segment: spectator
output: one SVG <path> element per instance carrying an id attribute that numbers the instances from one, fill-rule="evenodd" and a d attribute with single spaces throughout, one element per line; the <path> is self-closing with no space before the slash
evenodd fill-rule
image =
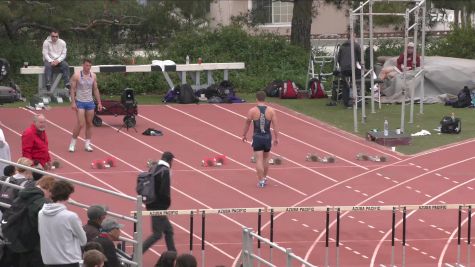
<path id="1" fill-rule="evenodd" d="M 9 145 L 5 138 L 4 134 L 2 129 L 0 129 L 0 157 L 1 159 L 11 161 L 11 154 Z M 0 162 L 0 173 L 2 173 L 4 172 L 4 168 L 9 165 L 6 163 Z"/>
<path id="2" fill-rule="evenodd" d="M 69 64 L 65 61 L 67 54 L 67 49 L 66 42 L 59 38 L 59 32 L 53 29 L 43 43 L 43 47 L 42 52 L 43 56 L 46 88 L 49 92 L 51 88 L 51 84 L 53 68 L 59 68 L 63 76 L 64 84 L 66 88 L 70 89 L 69 76 L 70 78 L 69 68 Z"/>
<path id="3" fill-rule="evenodd" d="M 104 266 L 105 258 L 104 254 L 97 250 L 93 249 L 85 252 L 83 256 L 83 267 L 102 267 Z"/>
<path id="4" fill-rule="evenodd" d="M 115 219 L 107 218 L 102 222 L 101 227 L 101 232 L 98 237 L 94 238 L 94 242 L 100 243 L 104 250 L 104 255 L 106 256 L 107 262 L 105 263 L 105 267 L 121 267 L 120 262 L 117 255 L 114 243 L 114 241 L 118 241 L 121 233 L 121 228 L 123 228 L 123 225 L 118 223 Z"/>
<path id="5" fill-rule="evenodd" d="M 89 242 L 96 238 L 100 233 L 101 225 L 105 218 L 107 214 L 107 208 L 103 206 L 97 205 L 92 205 L 94 206 L 90 206 L 87 210 L 88 222 L 83 227 L 83 228 L 86 233 L 88 243 Z"/>
<path id="6" fill-rule="evenodd" d="M 40 114 L 35 114 L 33 118 L 33 124 L 23 132 L 22 137 L 22 156 L 28 158 L 34 161 L 34 165 L 42 164 L 41 165 L 45 170 L 49 170 L 51 166 L 51 160 L 49 152 L 47 135 L 45 130 L 46 126 L 46 119 L 44 115 Z"/>
<path id="7" fill-rule="evenodd" d="M 356 77 L 359 77 L 361 74 L 361 64 L 360 66 L 361 58 L 361 49 L 359 44 L 355 40 L 355 36 L 350 37 L 349 32 L 347 35 L 348 40 L 346 41 L 340 46 L 337 57 L 337 61 L 339 68 L 340 73 L 343 78 L 342 96 L 343 102 L 345 107 L 352 107 L 352 103 L 350 99 L 350 85 L 347 83 L 351 81 L 352 75 L 352 68 L 353 66 L 351 58 L 351 42 L 355 43 L 354 44 L 354 49 Z"/>
<path id="8" fill-rule="evenodd" d="M 182 254 L 177 257 L 175 267 L 197 267 L 197 262 L 194 256 L 193 255 L 184 253 L 185 254 Z"/>
<path id="9" fill-rule="evenodd" d="M 32 176 L 31 171 L 24 169 L 20 167 L 16 167 L 16 172 L 13 176 L 9 177 L 4 177 L 1 179 L 2 181 L 17 185 L 27 187 L 34 186 L 34 182 L 32 180 Z M 0 202 L 11 205 L 13 201 L 18 195 L 19 189 L 14 188 L 6 185 L 0 185 Z M 20 157 L 17 162 L 17 163 L 22 165 L 31 166 L 32 162 L 29 158 Z M 0 205 L 0 209 L 3 213 L 6 209 L 6 208 Z"/>
<path id="10" fill-rule="evenodd" d="M 9 209 L 5 211 L 2 221 L 3 227 L 6 231 L 4 237 L 8 239 L 7 249 L 5 251 L 5 262 L 1 262 L 1 266 L 8 266 L 9 262 L 16 266 L 29 267 L 44 266 L 41 256 L 40 247 L 40 240 L 38 230 L 38 213 L 44 204 L 50 201 L 50 195 L 49 191 L 55 183 L 55 178 L 46 175 L 44 178 L 38 181 L 35 187 L 30 187 L 20 191 L 18 197 Z M 17 215 L 25 209 L 27 209 L 26 214 L 29 216 L 19 217 Z M 12 218 L 12 225 L 9 224 Z"/>
<path id="11" fill-rule="evenodd" d="M 153 202 L 145 205 L 147 210 L 167 210 L 171 203 L 170 176 L 170 170 L 174 156 L 172 153 L 167 151 L 163 153 L 161 159 L 155 168 L 163 168 L 163 172 L 159 172 L 155 177 L 155 186 L 156 200 Z M 165 240 L 168 251 L 176 251 L 173 236 L 174 235 L 172 226 L 166 215 L 151 216 L 152 234 L 143 243 L 143 251 L 144 253 L 156 242 L 161 238 L 163 233 L 165 234 Z"/>
<path id="12" fill-rule="evenodd" d="M 166 251 L 161 254 L 161 255 L 155 266 L 156 267 L 174 267 L 175 261 L 177 257 L 177 255 L 176 251 Z"/>
<path id="13" fill-rule="evenodd" d="M 56 182 L 51 189 L 51 198 L 53 202 L 45 204 L 38 214 L 38 219 L 41 248 L 41 253 L 45 266 L 54 265 L 66 265 L 69 267 L 81 266 L 79 264 L 82 258 L 81 246 L 86 245 L 86 235 L 82 227 L 81 221 L 77 214 L 68 210 L 65 205 L 71 195 L 74 191 L 73 185 L 69 182 L 61 180 Z"/>
<path id="14" fill-rule="evenodd" d="M 7 167 L 6 165 L 3 171 L 3 175 L 6 177 L 9 177 L 14 175 L 15 173 L 15 166 L 11 165 L 7 165 Z"/>
<path id="15" fill-rule="evenodd" d="M 420 67 L 420 56 L 416 54 L 416 62 L 415 66 L 413 61 L 414 49 L 414 44 L 413 42 L 409 42 L 407 48 L 407 62 L 406 66 L 407 66 L 406 70 L 412 70 L 416 67 Z M 379 75 L 380 80 L 391 79 L 396 76 L 398 72 L 393 66 L 389 66 L 382 69 Z M 396 66 L 399 71 L 403 71 L 404 63 L 404 52 L 402 52 L 399 56 L 397 60 Z"/>

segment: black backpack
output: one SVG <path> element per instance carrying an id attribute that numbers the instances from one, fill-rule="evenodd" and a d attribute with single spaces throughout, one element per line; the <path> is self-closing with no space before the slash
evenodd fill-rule
<path id="1" fill-rule="evenodd" d="M 459 118 L 455 118 L 448 116 L 444 116 L 446 117 L 443 117 L 440 123 L 441 129 L 441 133 L 457 134 L 461 132 L 462 124 L 461 125 L 461 121 Z"/>
<path id="2" fill-rule="evenodd" d="M 230 81 L 226 80 L 225 80 L 221 82 L 217 88 L 218 94 L 219 97 L 223 99 L 223 102 L 230 102 L 231 98 L 234 97 L 235 97 L 235 91 L 234 87 Z"/>
<path id="3" fill-rule="evenodd" d="M 463 108 L 468 107 L 472 105 L 471 93 L 467 86 L 465 86 L 457 95 L 457 99 L 456 101 L 452 103 L 452 107 L 457 108 Z"/>
<path id="4" fill-rule="evenodd" d="M 275 80 L 268 84 L 264 90 L 267 96 L 270 97 L 278 97 L 280 96 L 280 92 L 283 87 L 283 81 L 279 80 Z"/>
<path id="5" fill-rule="evenodd" d="M 11 207 L 4 212 L 1 223 L 1 227 L 4 239 L 9 249 L 14 252 L 18 253 L 22 253 L 30 251 L 37 245 L 40 236 L 34 232 L 38 232 L 37 227 L 33 226 L 29 217 L 29 208 L 34 201 L 42 197 L 39 194 L 36 198 L 32 198 L 25 202 L 18 198 L 16 198 L 11 205 Z"/>
<path id="6" fill-rule="evenodd" d="M 185 104 L 196 103 L 199 101 L 197 97 L 195 95 L 194 91 L 191 86 L 187 84 L 184 84 L 180 86 L 180 88 L 178 98 L 178 103 Z"/>
<path id="7" fill-rule="evenodd" d="M 162 165 L 153 165 L 148 172 L 144 172 L 140 173 L 137 178 L 136 191 L 138 194 L 142 196 L 142 200 L 144 204 L 148 204 L 152 203 L 156 200 L 155 183 L 155 176 L 160 174 L 161 175 L 166 168 Z"/>
<path id="8" fill-rule="evenodd" d="M 16 197 L 17 197 L 19 190 L 19 189 L 5 185 L 1 185 L 0 190 L 0 202 L 5 203 L 11 205 Z M 5 177 L 5 176 L 0 178 L 2 181 L 13 184 L 23 186 L 25 186 L 28 181 L 27 179 L 22 180 L 16 179 L 13 177 Z M 5 209 L 6 208 L 0 207 L 0 210 L 4 211 Z"/>

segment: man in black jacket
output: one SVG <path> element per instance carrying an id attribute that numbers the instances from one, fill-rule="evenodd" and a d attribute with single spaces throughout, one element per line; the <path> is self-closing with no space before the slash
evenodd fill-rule
<path id="1" fill-rule="evenodd" d="M 86 232 L 87 242 L 90 242 L 100 234 L 101 225 L 105 218 L 106 218 L 107 212 L 107 208 L 103 206 L 99 205 L 91 205 L 87 210 L 88 222 L 83 227 L 84 231 Z"/>
<path id="2" fill-rule="evenodd" d="M 167 210 L 170 206 L 171 202 L 170 183 L 170 170 L 174 156 L 171 152 L 164 152 L 158 164 L 157 168 L 165 168 L 155 176 L 155 187 L 156 201 L 146 205 L 146 210 Z M 167 250 L 172 251 L 176 251 L 173 236 L 174 235 L 172 226 L 166 215 L 161 216 L 151 216 L 152 234 L 143 243 L 143 252 L 147 251 L 151 246 L 161 238 L 163 233 L 165 236 L 165 241 L 167 246 Z"/>
<path id="3" fill-rule="evenodd" d="M 348 40 L 346 41 L 340 46 L 337 58 L 337 60 L 339 67 L 340 73 L 343 78 L 343 83 L 342 94 L 343 102 L 346 107 L 351 107 L 352 105 L 349 95 L 350 86 L 347 81 L 351 81 L 352 73 L 351 47 L 351 42 L 354 42 L 355 67 L 355 78 L 360 77 L 361 73 L 361 64 L 359 69 L 357 66 L 361 61 L 361 49 L 359 44 L 355 42 L 355 35 L 350 38 L 350 34 L 348 32 Z"/>

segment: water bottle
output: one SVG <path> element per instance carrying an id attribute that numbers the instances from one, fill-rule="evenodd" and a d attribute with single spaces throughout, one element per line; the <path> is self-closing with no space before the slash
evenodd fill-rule
<path id="1" fill-rule="evenodd" d="M 188 54 L 186 57 L 186 64 L 189 64 L 190 60 L 190 58 Z"/>
<path id="2" fill-rule="evenodd" d="M 384 120 L 384 126 L 383 130 L 384 128 L 383 134 L 384 132 L 384 136 L 388 136 L 389 132 L 389 125 L 387 120 Z"/>

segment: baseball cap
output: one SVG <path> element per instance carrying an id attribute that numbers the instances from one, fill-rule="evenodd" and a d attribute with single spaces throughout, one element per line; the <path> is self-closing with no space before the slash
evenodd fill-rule
<path id="1" fill-rule="evenodd" d="M 119 224 L 116 220 L 111 218 L 107 218 L 102 222 L 101 227 L 102 232 L 109 232 L 114 229 L 120 229 L 124 227 L 124 225 L 123 224 Z"/>
<path id="2" fill-rule="evenodd" d="M 410 47 L 414 47 L 415 46 L 413 42 L 409 42 L 407 46 Z"/>
<path id="3" fill-rule="evenodd" d="M 99 205 L 91 205 L 87 210 L 87 215 L 90 220 L 94 220 L 98 219 L 102 216 L 107 214 L 107 207 Z"/>

